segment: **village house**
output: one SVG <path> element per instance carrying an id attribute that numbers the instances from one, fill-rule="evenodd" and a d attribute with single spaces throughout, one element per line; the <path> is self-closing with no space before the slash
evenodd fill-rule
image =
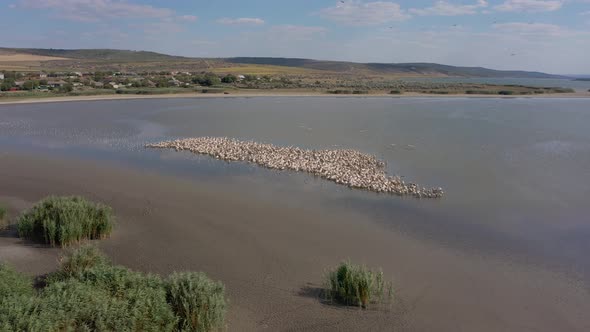
<path id="1" fill-rule="evenodd" d="M 49 81 L 47 85 L 50 87 L 55 88 L 59 88 L 68 83 L 62 80 L 56 80 L 54 81 Z"/>

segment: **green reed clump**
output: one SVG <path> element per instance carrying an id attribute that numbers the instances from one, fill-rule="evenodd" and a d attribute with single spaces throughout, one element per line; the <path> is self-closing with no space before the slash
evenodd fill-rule
<path id="1" fill-rule="evenodd" d="M 108 331 L 125 330 L 129 327 L 128 304 L 123 300 L 112 297 L 107 291 L 78 281 L 74 279 L 69 279 L 64 281 L 53 283 L 44 288 L 38 298 L 37 307 L 30 320 L 30 330 L 63 331 Z"/>
<path id="2" fill-rule="evenodd" d="M 123 326 L 126 330 L 137 331 L 172 331 L 178 321 L 166 300 L 166 293 L 163 280 L 158 276 L 136 272 L 121 266 L 114 266 L 109 261 L 95 246 L 83 246 L 61 259 L 60 269 L 47 279 L 49 286 L 74 280 L 95 290 L 99 290 L 106 293 L 110 298 L 116 299 L 124 304 L 124 308 L 127 316 Z"/>
<path id="3" fill-rule="evenodd" d="M 393 291 L 392 284 L 384 281 L 383 275 L 382 271 L 375 272 L 363 266 L 354 265 L 349 262 L 343 262 L 338 266 L 327 273 L 325 284 L 327 290 L 326 294 L 329 300 L 338 302 L 345 305 L 352 305 L 367 308 L 369 304 L 382 302 L 387 299 L 390 300 L 393 298 Z"/>
<path id="4" fill-rule="evenodd" d="M 3 266 L 0 266 L 0 331 L 186 331 L 210 331 L 222 326 L 225 312 L 224 288 L 222 284 L 213 282 L 201 273 L 174 274 L 167 281 L 158 276 L 136 272 L 121 266 L 112 265 L 95 247 L 86 246 L 71 252 L 62 258 L 58 271 L 47 278 L 45 287 L 37 293 L 33 289 L 31 280 Z"/>
<path id="5" fill-rule="evenodd" d="M 80 197 L 48 197 L 23 214 L 18 221 L 18 232 L 21 237 L 53 246 L 67 246 L 88 239 L 101 239 L 106 237 L 111 233 L 114 223 L 111 208 L 101 204 L 90 202 Z"/>
<path id="6" fill-rule="evenodd" d="M 0 264 L 0 331 L 24 331 L 28 330 L 27 326 L 31 315 L 30 314 L 34 307 L 34 292 L 32 279 L 16 271 L 10 267 L 4 264 Z"/>
<path id="7" fill-rule="evenodd" d="M 28 296 L 33 294 L 33 286 L 31 278 L 29 278 L 17 272 L 9 266 L 4 264 L 0 264 L 0 298 L 17 295 L 26 295 Z"/>
<path id="8" fill-rule="evenodd" d="M 203 273 L 175 273 L 169 277 L 166 283 L 167 295 L 168 301 L 179 320 L 178 325 L 178 330 L 185 331 L 207 331 L 223 328 L 226 310 L 225 291 L 224 285 L 220 282 L 215 282 L 210 279 Z"/>

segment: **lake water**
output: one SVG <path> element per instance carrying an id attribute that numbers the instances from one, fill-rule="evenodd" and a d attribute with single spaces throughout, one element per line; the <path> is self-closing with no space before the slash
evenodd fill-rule
<path id="1" fill-rule="evenodd" d="M 322 202 L 327 215 L 336 208 L 361 213 L 399 232 L 447 247 L 479 255 L 490 255 L 509 261 L 539 266 L 567 273 L 590 283 L 590 261 L 586 258 L 590 245 L 590 99 L 478 98 L 343 98 L 321 97 L 261 97 L 257 98 L 196 98 L 54 103 L 21 105 L 0 105 L 0 150 L 71 156 L 92 160 L 102 160 L 213 183 L 223 188 L 261 199 L 303 208 L 310 202 Z M 387 162 L 388 171 L 428 187 L 443 187 L 447 194 L 441 200 L 420 200 L 353 190 L 304 174 L 274 171 L 240 163 L 227 163 L 206 157 L 168 151 L 142 149 L 145 143 L 167 139 L 199 136 L 225 136 L 283 145 L 293 145 L 306 148 L 351 148 L 376 155 Z"/>

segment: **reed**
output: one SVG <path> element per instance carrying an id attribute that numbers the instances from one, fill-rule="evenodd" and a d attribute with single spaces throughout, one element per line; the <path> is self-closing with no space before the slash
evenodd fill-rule
<path id="1" fill-rule="evenodd" d="M 328 300 L 337 302 L 346 305 L 351 305 L 366 308 L 372 303 L 379 303 L 393 299 L 393 288 L 391 283 L 385 282 L 382 271 L 377 272 L 370 270 L 363 266 L 355 265 L 349 262 L 342 262 L 341 264 L 327 273 L 325 284 L 326 289 L 326 293 Z"/>
<path id="2" fill-rule="evenodd" d="M 33 291 L 32 280 L 0 264 L 0 331 L 166 331 L 210 331 L 223 328 L 226 308 L 224 284 L 210 280 L 204 273 L 175 273 L 166 280 L 156 275 L 135 272 L 122 266 L 112 265 L 96 247 L 85 246 L 69 253 L 61 259 L 58 271 L 49 276 L 44 287 L 38 292 Z"/>
<path id="3" fill-rule="evenodd" d="M 114 225 L 114 221 L 111 208 L 101 204 L 90 202 L 83 198 L 74 196 L 72 197 L 48 197 L 23 214 L 18 221 L 18 232 L 20 237 L 53 246 L 63 247 L 80 242 L 87 239 L 102 239 L 107 237 L 111 232 Z"/>
<path id="4" fill-rule="evenodd" d="M 226 310 L 226 303 L 224 295 L 225 291 L 224 285 L 219 282 L 215 282 L 210 279 L 203 273 L 176 273 L 170 276 L 166 283 L 168 301 L 177 317 L 179 317 L 178 330 L 183 331 L 208 331 L 216 329 L 220 329 L 223 327 Z"/>

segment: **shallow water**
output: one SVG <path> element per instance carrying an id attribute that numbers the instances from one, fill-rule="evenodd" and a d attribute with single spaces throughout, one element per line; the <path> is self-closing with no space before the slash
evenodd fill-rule
<path id="1" fill-rule="evenodd" d="M 489 255 L 510 261 L 541 266 L 566 272 L 590 283 L 590 264 L 584 255 L 590 248 L 590 108 L 590 99 L 542 99 L 520 98 L 496 99 L 460 98 L 364 98 L 263 97 L 257 98 L 205 99 L 164 99 L 55 103 L 22 105 L 0 105 L 0 149 L 6 151 L 28 151 L 32 153 L 73 156 L 93 160 L 107 160 L 137 168 L 178 175 L 215 184 L 224 189 L 287 206 L 305 209 L 306 204 L 321 202 L 325 216 L 340 210 L 359 212 L 395 230 L 446 247 L 479 255 Z M 376 155 L 387 162 L 388 171 L 425 186 L 443 187 L 447 193 L 441 200 L 420 200 L 353 190 L 304 174 L 268 170 L 245 164 L 223 162 L 207 157 L 167 151 L 143 149 L 143 144 L 167 139 L 198 136 L 224 136 L 306 148 L 351 148 Z"/>

